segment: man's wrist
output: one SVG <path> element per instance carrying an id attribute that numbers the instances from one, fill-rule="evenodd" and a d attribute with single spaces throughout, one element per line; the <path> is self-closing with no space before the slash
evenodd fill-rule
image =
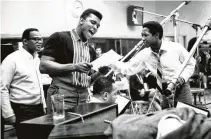
<path id="1" fill-rule="evenodd" d="M 173 93 L 172 94 L 172 89 L 168 88 L 165 90 L 164 90 L 163 94 L 167 97 L 171 96 Z"/>
<path id="2" fill-rule="evenodd" d="M 71 64 L 69 65 L 70 67 L 71 72 L 72 71 L 76 71 L 77 69 L 77 65 L 75 64 Z"/>
<path id="3" fill-rule="evenodd" d="M 165 96 L 169 96 L 172 95 L 175 89 L 176 85 L 174 82 L 169 82 L 166 89 L 165 89 L 163 93 L 164 93 Z"/>
<path id="4" fill-rule="evenodd" d="M 181 86 L 182 85 L 185 83 L 185 79 L 183 77 L 179 77 L 177 80 L 177 84 Z"/>

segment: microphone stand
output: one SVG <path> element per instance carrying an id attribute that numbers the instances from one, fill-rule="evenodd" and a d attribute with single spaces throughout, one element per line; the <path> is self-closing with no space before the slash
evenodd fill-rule
<path id="1" fill-rule="evenodd" d="M 177 23 L 176 19 L 178 19 L 179 13 L 177 12 L 172 16 L 173 20 L 174 34 L 174 42 L 178 42 L 178 36 L 177 31 L 178 33 L 177 27 Z"/>
<path id="2" fill-rule="evenodd" d="M 187 23 L 193 26 L 194 27 L 202 27 L 198 24 L 195 24 L 195 23 L 179 19 L 178 18 L 179 14 L 178 13 L 178 9 L 180 9 L 183 5 L 187 5 L 190 1 L 185 1 L 173 11 L 167 16 L 151 12 L 138 9 L 133 9 L 139 12 L 141 12 L 154 15 L 161 17 L 165 17 L 166 19 L 161 22 L 161 24 L 164 23 L 163 26 L 167 21 L 168 19 L 166 18 L 170 18 L 172 17 L 174 29 L 174 41 L 177 42 L 178 42 L 177 27 L 177 23 L 175 23 L 179 21 L 180 22 Z"/>
<path id="3" fill-rule="evenodd" d="M 205 24 L 204 29 L 203 29 L 201 34 L 198 38 L 194 45 L 189 53 L 187 60 L 186 58 L 185 60 L 181 66 L 179 72 L 176 73 L 176 78 L 174 78 L 171 82 L 174 84 L 176 84 L 178 78 L 179 78 L 183 71 L 190 59 L 193 55 L 198 47 L 197 47 L 199 44 L 201 40 L 205 34 L 208 30 L 211 30 L 211 18 L 209 18 L 207 23 Z M 174 89 L 172 96 L 173 97 L 172 104 L 174 104 L 174 100 L 175 94 L 176 89 Z M 168 89 L 171 93 L 170 88 L 168 88 L 167 87 L 167 91 Z M 169 102 L 169 99 L 168 100 Z"/>
<path id="4" fill-rule="evenodd" d="M 183 7 L 183 6 L 188 4 L 190 1 L 185 1 L 183 2 L 175 9 L 160 23 L 163 25 L 165 25 L 174 14 L 175 16 L 175 13 L 177 13 L 179 9 Z"/>
<path id="5" fill-rule="evenodd" d="M 200 60 L 199 62 L 198 59 L 200 56 L 199 51 L 199 47 L 197 47 L 196 50 L 196 58 L 195 56 L 196 60 L 196 72 L 198 76 L 199 76 L 200 73 L 199 68 L 199 64 Z M 196 37 L 198 37 L 198 26 L 197 26 L 193 24 L 192 27 L 195 29 L 196 33 Z M 199 88 L 201 88 L 201 84 L 199 80 Z M 198 78 L 199 78 L 199 77 L 198 77 Z"/>
<path id="6" fill-rule="evenodd" d="M 145 13 L 155 15 L 157 16 L 166 18 L 167 16 L 155 13 L 151 12 L 138 9 L 134 9 L 134 10 Z M 199 27 L 202 27 L 200 25 L 192 22 L 180 19 L 174 19 L 177 21 L 185 23 Z"/>
<path id="7" fill-rule="evenodd" d="M 185 60 L 181 66 L 179 72 L 177 72 L 176 77 L 177 78 L 173 80 L 172 83 L 176 84 L 177 79 L 178 79 L 186 66 L 190 59 L 193 55 L 195 51 L 196 50 L 198 45 L 205 34 L 208 30 L 211 30 L 211 19 L 210 17 L 205 25 L 203 30 L 202 31 L 202 32 L 198 38 L 194 45 L 189 53 L 189 55 L 187 59 L 185 59 Z"/>

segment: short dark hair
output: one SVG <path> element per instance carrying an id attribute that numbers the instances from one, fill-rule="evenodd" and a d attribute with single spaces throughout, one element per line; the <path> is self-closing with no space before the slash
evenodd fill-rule
<path id="1" fill-rule="evenodd" d="M 100 48 L 101 50 L 103 49 L 99 46 L 96 46 L 95 49 L 96 49 Z"/>
<path id="2" fill-rule="evenodd" d="M 102 76 L 101 76 L 99 77 L 98 77 L 94 83 L 93 88 L 93 95 L 95 95 L 100 94 L 100 95 L 104 92 L 111 92 L 113 87 L 113 83 L 112 80 L 106 77 Z"/>
<path id="3" fill-rule="evenodd" d="M 190 51 L 197 40 L 197 37 L 194 37 L 190 39 L 188 43 L 188 46 L 187 49 L 189 53 Z"/>
<path id="4" fill-rule="evenodd" d="M 156 35 L 154 34 L 159 33 L 159 38 L 160 40 L 163 36 L 163 28 L 160 23 L 159 23 L 155 21 L 147 21 L 149 22 L 145 22 L 143 25 L 143 29 L 145 27 L 149 29 L 150 33 L 152 33 L 152 35 Z"/>
<path id="5" fill-rule="evenodd" d="M 40 31 L 38 29 L 34 28 L 27 28 L 29 29 L 25 29 L 22 35 L 22 40 L 25 39 L 29 39 L 30 35 L 30 32 L 35 31 Z"/>
<path id="6" fill-rule="evenodd" d="M 80 18 L 86 19 L 90 14 L 94 14 L 96 16 L 101 20 L 103 17 L 101 13 L 100 12 L 93 9 L 89 9 L 91 8 L 87 9 L 81 14 Z"/>

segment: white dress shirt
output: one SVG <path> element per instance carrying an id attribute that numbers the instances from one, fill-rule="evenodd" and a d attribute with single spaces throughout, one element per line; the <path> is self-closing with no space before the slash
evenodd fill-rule
<path id="1" fill-rule="evenodd" d="M 14 114 L 13 110 L 11 106 L 10 101 L 15 103 L 29 105 L 34 105 L 42 103 L 44 108 L 46 107 L 43 88 L 41 81 L 41 76 L 39 69 L 40 59 L 39 59 L 37 54 L 34 55 L 34 57 L 28 52 L 24 49 L 20 49 L 7 56 L 4 60 L 1 66 L 1 74 L 2 76 L 0 84 L 2 99 L 1 98 L 2 104 L 2 114 L 4 118 L 7 118 L 13 116 Z"/>
<path id="2" fill-rule="evenodd" d="M 158 62 L 158 55 L 160 55 L 160 61 L 162 73 L 163 81 L 166 82 L 171 81 L 176 78 L 177 72 L 179 72 L 182 64 L 188 56 L 188 52 L 181 44 L 173 42 L 167 41 L 162 40 L 162 42 L 160 50 L 158 54 L 154 53 L 151 49 L 150 47 L 146 48 L 141 51 L 134 57 L 128 62 L 124 63 L 122 62 L 118 62 L 116 63 L 117 69 L 120 72 L 124 74 L 131 75 L 135 74 L 146 68 L 149 69 L 156 77 L 157 71 L 156 73 Z M 195 61 L 193 57 L 192 57 L 188 63 L 180 76 L 181 78 L 182 76 L 186 82 L 192 75 L 194 71 L 195 67 Z"/>
<path id="3" fill-rule="evenodd" d="M 93 96 L 91 96 L 90 99 L 91 100 L 87 103 L 103 103 L 101 100 Z"/>

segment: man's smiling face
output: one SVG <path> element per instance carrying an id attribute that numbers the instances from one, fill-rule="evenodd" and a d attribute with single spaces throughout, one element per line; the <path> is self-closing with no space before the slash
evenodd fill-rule
<path id="1" fill-rule="evenodd" d="M 80 21 L 82 25 L 81 28 L 82 28 L 81 32 L 82 34 L 81 33 L 82 37 L 83 37 L 87 40 L 91 38 L 98 30 L 98 29 L 100 26 L 100 21 L 101 21 L 98 17 L 93 14 L 90 14 L 90 15 L 85 18 L 87 19 L 81 19 L 81 21 Z"/>

